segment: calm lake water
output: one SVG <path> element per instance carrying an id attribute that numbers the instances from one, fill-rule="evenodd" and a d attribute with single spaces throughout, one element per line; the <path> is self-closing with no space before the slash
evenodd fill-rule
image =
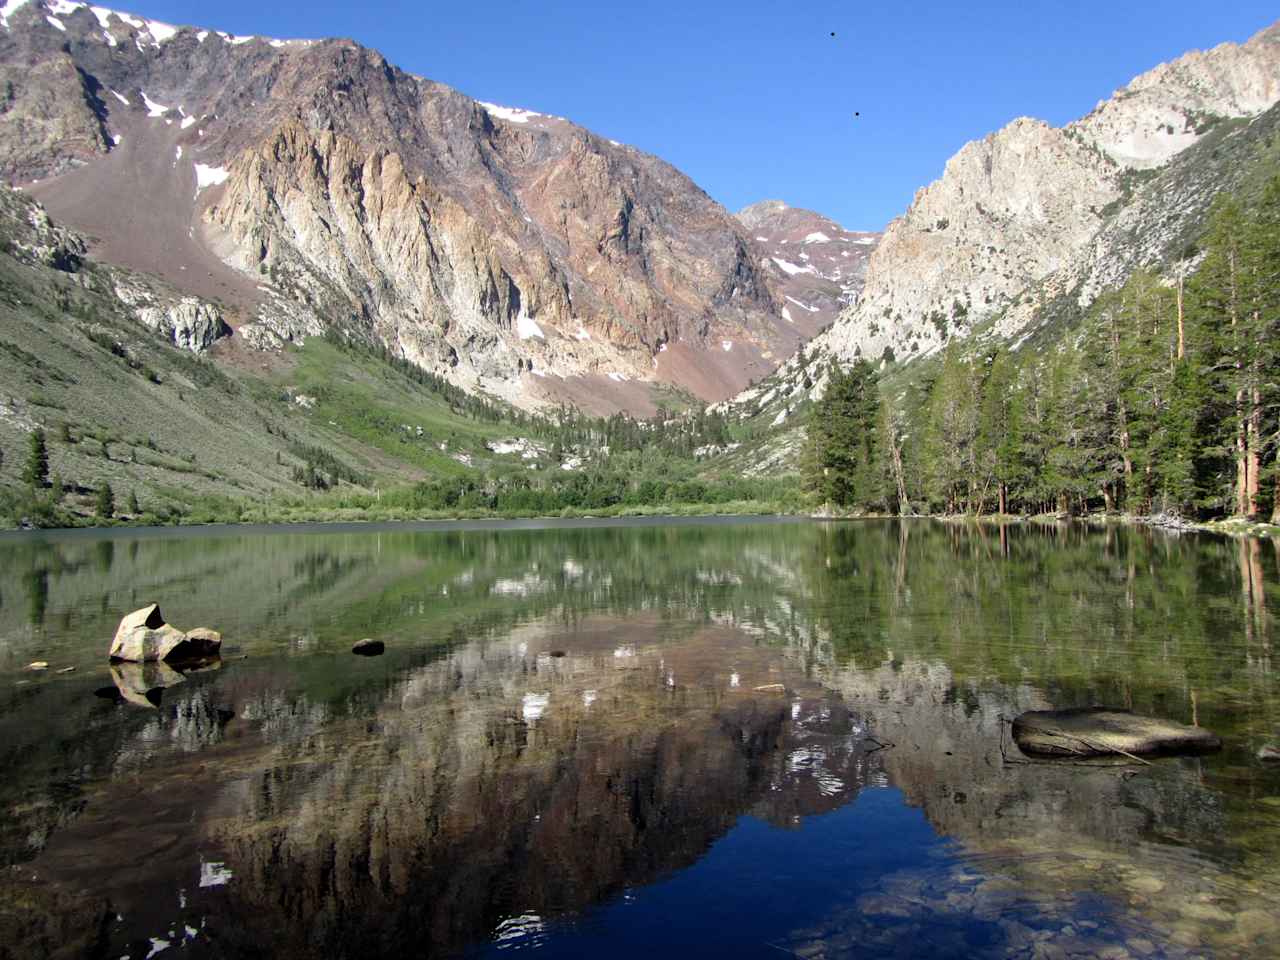
<path id="1" fill-rule="evenodd" d="M 1280 741 L 1280 676 L 1273 667 L 1278 547 L 1269 542 L 1070 526 L 993 528 L 918 522 L 688 521 L 153 531 L 0 537 L 0 957 L 489 957 L 524 948 L 549 957 L 1220 957 L 1280 955 L 1280 765 L 1257 759 L 1259 748 Z M 1226 746 L 1213 756 L 1114 766 L 1029 762 L 1008 739 L 1007 721 L 1023 710 L 1109 704 L 1214 729 Z M 225 636 L 221 665 L 198 672 L 109 668 L 105 652 L 120 616 L 154 599 L 176 627 L 214 626 Z M 362 636 L 386 641 L 385 656 L 359 659 L 348 650 Z"/>

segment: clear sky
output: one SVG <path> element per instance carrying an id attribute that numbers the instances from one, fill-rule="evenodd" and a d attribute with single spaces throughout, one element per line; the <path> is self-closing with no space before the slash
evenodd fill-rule
<path id="1" fill-rule="evenodd" d="M 1138 73 L 1189 50 L 1247 38 L 1280 16 L 1280 8 L 1261 0 L 1058 0 L 989 0 L 985 2 L 758 2 L 754 0 L 665 0 L 625 3 L 584 0 L 449 0 L 306 0 L 227 0 L 214 4 L 175 0 L 98 0 L 157 20 L 281 38 L 345 36 L 377 49 L 402 68 L 449 85 L 478 99 L 561 115 L 608 137 L 638 146 L 675 164 L 730 210 L 767 197 L 818 210 L 852 229 L 877 229 L 906 209 L 916 189 L 940 175 L 947 158 L 963 145 L 1024 114 L 1060 125 L 1083 114 Z"/>

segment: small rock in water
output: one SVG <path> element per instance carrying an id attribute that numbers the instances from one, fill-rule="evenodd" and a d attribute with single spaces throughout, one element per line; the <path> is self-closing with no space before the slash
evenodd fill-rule
<path id="1" fill-rule="evenodd" d="M 30 671 L 43 671 L 48 669 L 49 664 L 45 661 L 35 661 L 28 664 L 26 669 Z"/>
<path id="2" fill-rule="evenodd" d="M 1280 761 L 1280 744 L 1267 744 L 1258 750 L 1257 758 L 1264 761 Z"/>
<path id="3" fill-rule="evenodd" d="M 759 692 L 770 692 L 785 693 L 785 686 L 780 683 L 773 683 L 754 687 L 754 691 Z"/>
<path id="4" fill-rule="evenodd" d="M 1157 718 L 1143 717 L 1122 709 L 1091 707 L 1054 711 L 1031 711 L 1022 714 L 1013 721 L 1013 736 L 1019 748 L 1027 754 L 1051 757 L 1085 757 L 1127 754 L 1138 756 L 1150 754 L 1202 753 L 1221 749 L 1221 739 L 1207 730 Z"/>
<path id="5" fill-rule="evenodd" d="M 220 632 L 208 628 L 200 627 L 188 631 L 186 635 L 188 648 L 183 654 L 201 658 L 214 656 L 218 654 L 221 648 L 222 640 Z"/>
<path id="6" fill-rule="evenodd" d="M 56 671 L 59 674 L 65 674 L 73 672 L 77 669 L 75 666 L 71 666 L 63 668 Z"/>
<path id="7" fill-rule="evenodd" d="M 365 638 L 353 645 L 351 653 L 363 656 L 377 656 L 382 654 L 386 648 L 383 641 Z"/>

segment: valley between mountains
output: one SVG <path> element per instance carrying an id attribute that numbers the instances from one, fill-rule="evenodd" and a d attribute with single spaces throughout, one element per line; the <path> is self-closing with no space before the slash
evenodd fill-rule
<path id="1" fill-rule="evenodd" d="M 988 379 L 956 372 L 1012 356 L 1014 386 L 1087 338 L 1109 296 L 1148 282 L 1153 302 L 1210 329 L 1208 300 L 1183 301 L 1184 284 L 1217 254 L 1207 238 L 1221 195 L 1236 196 L 1247 218 L 1265 222 L 1266 184 L 1279 170 L 1280 26 L 1159 65 L 1062 129 L 1026 117 L 962 148 L 883 232 L 851 230 L 818 213 L 768 199 L 731 214 L 670 163 L 555 116 L 477 101 L 349 41 L 234 36 L 206 26 L 178 26 L 68 0 L 9 0 L 0 12 L 0 215 L 0 507 L 10 525 L 347 517 L 701 511 L 970 511 L 1010 510 L 1013 480 L 985 462 L 978 427 Z M 1020 512 L 1117 510 L 1259 516 L 1269 511 L 1275 428 L 1260 393 L 1258 423 L 1244 429 L 1245 460 L 1199 464 L 1193 490 L 1176 504 L 1154 465 L 1145 487 L 1131 479 L 1146 455 L 1128 447 L 1021 499 Z M 822 487 L 814 430 L 833 380 L 851 367 L 868 368 L 877 398 L 861 424 L 877 451 L 837 468 L 857 477 L 858 496 Z M 964 437 L 966 413 L 940 413 L 942 387 L 968 396 L 974 425 L 964 450 L 910 446 L 933 433 Z M 1239 466 L 1255 453 L 1253 501 L 1239 510 Z M 1057 455 L 1047 447 L 1018 468 L 1039 471 Z M 1255 351 L 1259 384 L 1272 359 Z"/>

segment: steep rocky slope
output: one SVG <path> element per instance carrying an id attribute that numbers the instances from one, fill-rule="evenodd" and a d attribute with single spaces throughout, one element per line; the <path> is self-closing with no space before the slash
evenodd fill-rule
<path id="1" fill-rule="evenodd" d="M 596 136 L 560 118 L 478 102 L 444 86 L 397 70 L 376 53 L 348 41 L 280 41 L 167 25 L 67 0 L 19 0 L 5 4 L 0 43 L 5 99 L 0 111 L 0 174 L 32 190 L 58 219 L 89 232 L 99 255 L 221 303 L 231 324 L 251 346 L 270 347 L 335 325 L 378 342 L 457 383 L 527 405 L 567 398 L 594 409 L 650 409 L 650 383 L 665 382 L 708 400 L 726 396 L 770 370 L 800 342 L 803 332 L 782 318 L 776 283 L 744 227 L 678 171 L 650 155 Z"/>
<path id="2" fill-rule="evenodd" d="M 1102 229 L 1140 193 L 1139 188 L 1162 167 L 1230 119 L 1255 119 L 1280 99 L 1280 26 L 1271 26 L 1243 44 L 1224 43 L 1206 52 L 1193 52 L 1138 77 L 1082 119 L 1060 129 L 1022 117 L 997 132 L 963 147 L 947 164 L 942 178 L 921 189 L 904 215 L 892 222 L 870 260 L 863 292 L 816 345 L 819 352 L 847 360 L 857 357 L 906 359 L 931 352 L 951 337 L 970 333 L 989 319 L 1005 314 L 1000 332 L 1014 336 L 1034 320 L 1029 310 L 1006 312 L 1029 286 L 1064 272 L 1074 275 L 1090 272 L 1081 262 L 1106 258 L 1121 236 Z M 1079 306 L 1086 306 L 1099 289 L 1096 283 L 1079 286 Z M 1143 219 L 1159 220 L 1160 197 L 1150 195 Z M 1188 211 L 1176 208 L 1167 213 L 1183 218 Z"/>
<path id="3" fill-rule="evenodd" d="M 868 259 L 882 235 L 876 232 L 850 231 L 815 211 L 792 207 L 779 200 L 765 200 L 742 209 L 736 215 L 764 251 L 761 266 L 772 275 L 783 299 L 781 316 L 810 338 L 829 325 L 845 304 L 853 302 L 862 287 Z"/>

